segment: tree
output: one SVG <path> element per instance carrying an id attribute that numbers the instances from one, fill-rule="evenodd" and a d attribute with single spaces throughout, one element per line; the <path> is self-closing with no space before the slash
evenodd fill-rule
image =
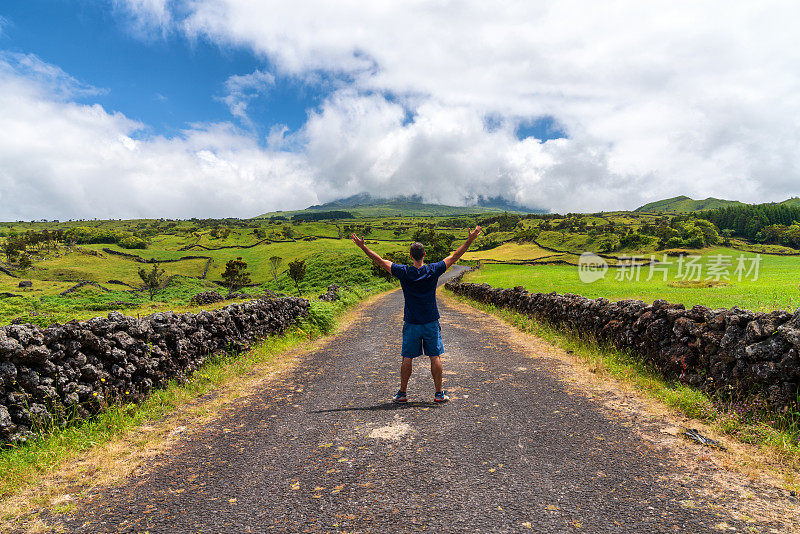
<path id="1" fill-rule="evenodd" d="M 250 274 L 247 270 L 247 264 L 240 256 L 235 259 L 229 260 L 226 264 L 226 268 L 222 275 L 222 277 L 230 291 L 231 292 L 243 287 L 250 283 Z"/>
<path id="2" fill-rule="evenodd" d="M 272 275 L 276 285 L 278 284 L 278 280 L 279 270 L 283 260 L 280 256 L 271 256 L 269 259 L 269 270 Z"/>
<path id="3" fill-rule="evenodd" d="M 152 269 L 149 271 L 143 268 L 139 269 L 138 273 L 144 284 L 144 287 L 148 290 L 151 300 L 154 300 L 154 295 L 161 286 L 163 281 L 164 270 L 160 268 L 158 263 L 154 263 Z"/>
<path id="4" fill-rule="evenodd" d="M 26 253 L 22 253 L 19 258 L 19 265 L 20 269 L 25 270 L 31 268 L 33 264 L 30 256 Z"/>
<path id="5" fill-rule="evenodd" d="M 21 252 L 25 251 L 25 246 L 22 242 L 17 239 L 16 235 L 10 235 L 7 239 L 3 246 L 3 249 L 7 259 L 10 262 L 14 262 L 20 254 Z"/>
<path id="6" fill-rule="evenodd" d="M 304 260 L 300 260 L 298 259 L 288 263 L 289 271 L 289 276 L 294 282 L 298 291 L 298 295 L 302 296 L 302 293 L 299 287 L 299 283 L 304 279 L 306 272 L 306 265 Z"/>

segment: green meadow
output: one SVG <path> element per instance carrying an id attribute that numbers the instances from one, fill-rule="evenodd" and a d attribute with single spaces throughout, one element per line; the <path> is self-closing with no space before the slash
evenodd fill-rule
<path id="1" fill-rule="evenodd" d="M 691 253 L 700 257 L 695 263 L 701 266 L 699 280 L 694 280 L 696 271 L 689 272 L 685 258 L 682 273 L 679 273 L 678 257 L 667 257 L 665 262 L 655 267 L 643 266 L 637 268 L 609 268 L 604 277 L 590 283 L 583 282 L 579 276 L 579 267 L 575 265 L 522 265 L 484 264 L 480 270 L 467 274 L 465 281 L 489 284 L 496 287 L 522 286 L 530 292 L 551 292 L 580 294 L 590 298 L 602 297 L 611 300 L 636 299 L 651 303 L 658 298 L 690 306 L 698 304 L 714 308 L 736 306 L 757 311 L 769 311 L 777 309 L 794 310 L 800 306 L 800 259 L 796 256 L 760 255 L 760 262 L 756 254 L 728 248 L 712 247 Z M 744 271 L 740 281 L 736 271 L 740 255 L 744 258 L 746 271 L 757 261 L 758 267 L 758 278 Z M 664 259 L 662 255 L 655 253 L 656 258 Z M 727 269 L 727 280 L 723 275 Z M 721 264 L 721 270 L 714 267 Z"/>
<path id="2" fill-rule="evenodd" d="M 0 271 L 0 323 L 27 322 L 43 325 L 106 314 L 113 310 L 142 315 L 161 310 L 197 310 L 190 301 L 195 294 L 212 289 L 226 295 L 222 274 L 228 261 L 239 258 L 246 262 L 250 283 L 238 291 L 254 297 L 272 291 L 288 295 L 318 296 L 331 283 L 346 285 L 361 294 L 392 285 L 348 239 L 351 232 L 366 236 L 368 246 L 394 261 L 408 261 L 407 248 L 417 238 L 425 243 L 432 261 L 454 250 L 466 236 L 466 228 L 479 224 L 486 230 L 464 256 L 464 262 L 483 265 L 466 279 L 499 287 L 523 286 L 531 291 L 576 293 L 612 299 L 636 298 L 650 302 L 660 298 L 689 305 L 702 304 L 713 307 L 737 306 L 764 311 L 779 308 L 794 310 L 800 303 L 797 275 L 800 251 L 784 245 L 730 236 L 707 221 L 692 215 L 639 212 L 609 212 L 590 214 L 528 214 L 486 209 L 451 209 L 414 203 L 410 208 L 401 202 L 366 207 L 332 207 L 343 211 L 329 212 L 316 208 L 298 212 L 277 212 L 250 219 L 24 221 L 0 223 Z M 588 250 L 602 255 L 610 266 L 604 278 L 589 284 L 578 278 L 579 256 Z M 668 253 L 666 272 L 651 273 L 645 265 L 636 272 L 619 266 L 627 256 L 660 257 Z M 679 254 L 698 255 L 704 272 L 698 281 L 686 280 L 678 271 Z M 152 298 L 144 289 L 138 270 L 151 268 L 154 261 L 164 271 L 163 282 Z M 753 258 L 760 254 L 758 278 L 751 274 L 739 280 L 734 270 L 738 257 Z M 730 263 L 728 275 L 707 281 L 706 267 L 722 254 Z M 288 262 L 305 261 L 306 274 L 297 286 L 288 275 Z M 61 294 L 81 282 L 92 282 L 70 293 Z M 32 287 L 19 287 L 20 280 L 32 281 Z M 270 258 L 281 258 L 276 271 Z"/>

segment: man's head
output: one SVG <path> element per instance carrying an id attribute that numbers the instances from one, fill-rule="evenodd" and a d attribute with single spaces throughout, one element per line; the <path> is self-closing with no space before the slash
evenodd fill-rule
<path id="1" fill-rule="evenodd" d="M 410 246 L 410 254 L 412 258 L 416 261 L 421 261 L 425 255 L 425 250 L 423 244 L 419 242 L 416 242 Z"/>

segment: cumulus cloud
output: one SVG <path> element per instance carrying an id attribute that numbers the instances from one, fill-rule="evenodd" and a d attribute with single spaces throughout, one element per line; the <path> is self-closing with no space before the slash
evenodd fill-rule
<path id="1" fill-rule="evenodd" d="M 562 211 L 589 210 L 601 202 L 616 203 L 636 178 L 610 173 L 606 155 L 592 143 L 583 143 L 568 139 L 553 139 L 542 143 L 532 138 L 517 140 L 513 121 L 489 127 L 482 114 L 467 106 L 456 107 L 429 101 L 415 108 L 415 117 L 409 121 L 402 105 L 390 102 L 380 95 L 361 95 L 353 91 L 340 91 L 326 101 L 319 112 L 312 113 L 302 132 L 306 158 L 316 172 L 320 197 L 327 198 L 367 191 L 381 196 L 418 195 L 429 201 L 460 205 L 476 203 L 479 197 L 493 197 L 501 193 L 507 199 L 530 207 L 549 208 Z"/>
<path id="2" fill-rule="evenodd" d="M 171 9 L 179 3 L 171 0 L 112 0 L 114 5 L 118 12 L 123 14 L 127 20 L 129 29 L 134 35 L 150 39 L 157 37 L 163 37 L 170 31 L 172 21 Z"/>
<path id="3" fill-rule="evenodd" d="M 794 24 L 800 14 L 797 4 L 775 1 L 756 3 L 704 2 L 617 2 L 606 6 L 587 0 L 489 3 L 476 1 L 391 3 L 344 1 L 253 2 L 248 0 L 118 0 L 137 22 L 230 46 L 249 48 L 275 68 L 271 73 L 260 71 L 229 79 L 223 100 L 242 126 L 248 127 L 247 103 L 270 88 L 276 75 L 313 82 L 320 75 L 340 80 L 299 131 L 288 133 L 282 125 L 272 125 L 265 149 L 231 125 L 194 126 L 176 138 L 138 141 L 139 156 L 126 159 L 129 170 L 120 173 L 108 154 L 96 154 L 93 147 L 75 158 L 88 168 L 115 167 L 110 175 L 146 181 L 148 169 L 203 169 L 198 176 L 212 184 L 280 184 L 287 193 L 281 199 L 286 209 L 364 191 L 377 195 L 419 194 L 432 201 L 462 203 L 497 194 L 526 205 L 565 211 L 633 208 L 646 201 L 681 194 L 770 202 L 796 194 L 800 162 L 800 76 Z M 136 129 L 115 113 L 61 102 L 55 112 L 95 117 L 84 121 L 89 132 L 109 121 L 132 140 Z M 551 116 L 567 137 L 545 141 L 516 138 L 517 126 Z M 138 199 L 146 189 L 128 185 Z M 57 146 L 51 137 L 41 147 Z"/>
<path id="4" fill-rule="evenodd" d="M 78 80 L 65 72 L 61 68 L 43 61 L 34 54 L 27 54 L 0 50 L 0 75 L 4 78 L 23 78 L 35 83 L 31 88 L 35 87 L 41 91 L 47 92 L 50 96 L 64 100 L 71 99 L 77 99 L 95 96 L 107 93 L 106 89 L 98 88 Z"/>
<path id="5" fill-rule="evenodd" d="M 290 205 L 308 205 L 318 201 L 311 171 L 301 155 L 261 149 L 253 138 L 230 124 L 195 124 L 174 137 L 146 136 L 145 125 L 96 105 L 85 105 L 61 99 L 61 93 L 37 77 L 20 74 L 0 57 L 0 174 L 0 203 L 4 220 L 40 218 L 198 217 L 251 216 Z"/>
<path id="6" fill-rule="evenodd" d="M 325 103 L 324 109 L 312 115 L 305 131 L 308 159 L 321 171 L 321 184 L 396 192 L 398 181 L 440 199 L 468 198 L 484 191 L 561 210 L 630 208 L 642 201 L 674 194 L 727 196 L 762 202 L 793 194 L 800 164 L 797 147 L 800 77 L 794 27 L 800 8 L 790 3 L 668 2 L 644 3 L 631 1 L 602 5 L 586 0 L 559 2 L 507 2 L 500 6 L 477 1 L 384 3 L 300 1 L 290 3 L 237 0 L 194 0 L 184 3 L 176 26 L 192 37 L 202 36 L 226 45 L 247 46 L 268 57 L 282 75 L 296 76 L 316 72 L 346 73 L 352 83 Z M 555 118 L 568 134 L 568 139 L 541 144 L 516 140 L 505 126 L 496 131 L 480 127 L 480 118 L 500 117 L 503 124 L 521 124 L 545 115 Z"/>
<path id="7" fill-rule="evenodd" d="M 272 74 L 257 69 L 252 73 L 244 75 L 232 75 L 225 81 L 224 85 L 226 94 L 219 98 L 229 109 L 232 115 L 248 126 L 252 126 L 252 122 L 247 113 L 247 108 L 250 102 L 258 96 L 263 94 L 274 85 L 275 79 Z"/>

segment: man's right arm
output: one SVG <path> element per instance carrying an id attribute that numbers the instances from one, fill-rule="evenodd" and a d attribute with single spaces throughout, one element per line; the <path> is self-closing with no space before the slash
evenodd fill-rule
<path id="1" fill-rule="evenodd" d="M 351 237 L 353 241 L 373 262 L 377 266 L 384 269 L 391 274 L 391 268 L 392 262 L 384 259 L 366 246 L 364 238 L 360 238 L 353 233 Z"/>

